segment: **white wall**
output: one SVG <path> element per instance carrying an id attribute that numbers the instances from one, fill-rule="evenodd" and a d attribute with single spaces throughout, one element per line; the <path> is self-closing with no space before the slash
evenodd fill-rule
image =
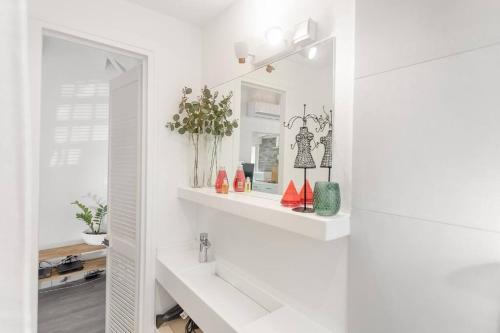
<path id="1" fill-rule="evenodd" d="M 353 174 L 353 212 L 350 254 L 349 322 L 351 333 L 424 332 L 498 332 L 500 261 L 500 176 L 500 150 L 498 78 L 500 74 L 500 3 L 496 1 L 398 1 L 380 1 L 358 0 L 356 16 L 356 73 Z"/>
<path id="2" fill-rule="evenodd" d="M 213 241 L 216 256 L 226 259 L 288 297 L 290 302 L 300 308 L 308 315 L 335 332 L 346 332 L 347 264 L 348 238 L 328 243 L 319 242 L 229 215 L 201 208 L 199 212 L 200 224 L 199 230 L 208 230 L 209 236 Z M 303 0 L 290 1 L 278 0 L 257 1 L 239 0 L 204 28 L 203 78 L 209 86 L 215 86 L 251 70 L 250 66 L 238 65 L 233 50 L 234 41 L 261 39 L 266 28 L 277 24 L 289 28 L 300 21 L 310 17 L 319 23 L 319 37 L 323 38 L 334 34 L 337 40 L 336 73 L 337 138 L 338 142 L 336 171 L 344 185 L 343 201 L 345 210 L 350 209 L 350 171 L 351 133 L 354 46 L 354 2 L 350 0 L 323 0 L 314 2 Z"/>
<path id="3" fill-rule="evenodd" d="M 151 170 L 158 170 L 155 182 L 156 188 L 152 190 L 152 199 L 157 203 L 147 233 L 154 236 L 151 240 L 161 246 L 173 241 L 191 239 L 193 234 L 189 210 L 180 210 L 176 194 L 177 184 L 187 184 L 188 175 L 185 166 L 187 162 L 186 138 L 169 133 L 164 127 L 165 122 L 176 112 L 182 88 L 186 85 L 196 88 L 201 86 L 201 33 L 198 27 L 120 0 L 101 1 L 97 0 L 47 0 L 42 2 L 34 0 L 30 2 L 30 23 L 32 32 L 31 43 L 32 81 L 40 80 L 41 43 L 40 26 L 42 22 L 53 29 L 62 28 L 67 31 L 74 31 L 89 38 L 120 45 L 124 48 L 132 48 L 138 52 L 142 50 L 153 54 L 154 73 L 150 73 L 154 83 L 147 88 L 155 92 L 156 99 L 152 101 L 150 116 L 158 122 L 151 132 L 152 136 L 157 138 L 158 147 L 154 150 L 154 142 L 150 142 L 150 153 L 157 160 Z M 154 263 L 146 268 L 146 289 L 154 288 Z M 152 311 L 145 322 L 148 326 L 143 331 L 152 331 Z M 34 103 L 40 100 L 38 92 L 33 90 Z M 176 162 L 172 161 L 172 156 L 176 156 Z M 143 305 L 149 310 L 150 304 Z"/>
<path id="4" fill-rule="evenodd" d="M 0 55 L 0 131 L 2 135 L 0 142 L 0 207 L 2 214 L 0 225 L 3 231 L 0 235 L 0 260 L 4 268 L 0 277 L 0 321 L 1 331 L 29 333 L 33 319 L 29 311 L 31 306 L 30 292 L 35 291 L 29 277 L 34 270 L 31 266 L 29 242 L 32 234 L 28 228 L 31 222 L 31 186 L 30 149 L 29 112 L 28 87 L 27 34 L 26 27 L 27 17 L 26 2 L 21 0 L 0 1 L 0 34 L 4 51 Z"/>
<path id="5" fill-rule="evenodd" d="M 75 219 L 76 207 L 69 203 L 78 199 L 91 207 L 97 205 L 89 195 L 95 195 L 106 203 L 107 189 L 108 154 L 107 147 L 108 119 L 109 80 L 120 72 L 106 71 L 105 66 L 107 57 L 113 55 L 102 50 L 81 45 L 53 37 L 45 37 L 43 47 L 42 80 L 42 101 L 39 174 L 40 179 L 39 226 L 39 248 L 42 249 L 81 242 L 81 232 L 88 228 L 84 223 Z M 129 63 L 120 62 L 128 68 L 139 62 L 130 58 Z"/>

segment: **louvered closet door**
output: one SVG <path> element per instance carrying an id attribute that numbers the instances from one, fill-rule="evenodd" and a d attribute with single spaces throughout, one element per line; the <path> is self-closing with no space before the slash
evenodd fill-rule
<path id="1" fill-rule="evenodd" d="M 141 147 L 142 83 L 142 66 L 138 66 L 110 81 L 109 122 L 109 174 L 108 183 L 109 223 L 108 227 L 110 242 L 107 265 L 106 329 L 108 333 L 138 332 L 138 307 L 139 275 L 141 208 Z"/>

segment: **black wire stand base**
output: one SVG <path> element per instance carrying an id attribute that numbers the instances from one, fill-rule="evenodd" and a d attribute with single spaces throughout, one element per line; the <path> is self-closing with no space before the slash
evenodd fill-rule
<path id="1" fill-rule="evenodd" d="M 306 207 L 297 207 L 292 209 L 294 210 L 292 211 L 303 213 L 312 213 L 314 212 L 314 208 Z"/>
<path id="2" fill-rule="evenodd" d="M 304 188 L 303 206 L 297 207 L 292 209 L 293 211 L 303 213 L 312 213 L 316 210 L 313 209 L 315 208 L 307 207 L 307 192 L 306 188 L 307 176 L 307 168 L 304 168 L 304 177 L 303 190 Z"/>

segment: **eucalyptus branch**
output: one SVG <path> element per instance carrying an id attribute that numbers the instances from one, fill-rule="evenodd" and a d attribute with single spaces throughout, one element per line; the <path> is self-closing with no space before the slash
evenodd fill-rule
<path id="1" fill-rule="evenodd" d="M 194 100 L 189 101 L 188 97 L 192 92 L 191 88 L 185 87 L 182 91 L 182 96 L 179 105 L 178 112 L 172 116 L 172 120 L 166 123 L 166 127 L 172 131 L 176 131 L 182 135 L 188 133 L 193 145 L 195 155 L 193 169 L 193 184 L 196 188 L 201 184 L 198 175 L 200 146 L 200 136 L 209 135 L 213 137 L 213 148 L 210 153 L 211 163 L 211 170 L 207 181 L 211 182 L 211 176 L 214 167 L 217 168 L 217 148 L 221 140 L 225 136 L 231 136 L 235 128 L 238 128 L 238 121 L 230 118 L 233 112 L 230 107 L 230 103 L 232 96 L 232 92 L 225 96 L 219 101 L 219 94 L 216 90 L 213 94 L 205 85 L 201 91 L 201 95 Z"/>

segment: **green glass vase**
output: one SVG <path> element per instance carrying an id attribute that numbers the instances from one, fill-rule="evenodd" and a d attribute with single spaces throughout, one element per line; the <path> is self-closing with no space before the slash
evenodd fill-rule
<path id="1" fill-rule="evenodd" d="M 332 216 L 338 213 L 340 209 L 341 203 L 341 198 L 339 184 L 333 182 L 321 181 L 315 183 L 313 202 L 314 209 L 317 214 L 321 216 Z"/>

